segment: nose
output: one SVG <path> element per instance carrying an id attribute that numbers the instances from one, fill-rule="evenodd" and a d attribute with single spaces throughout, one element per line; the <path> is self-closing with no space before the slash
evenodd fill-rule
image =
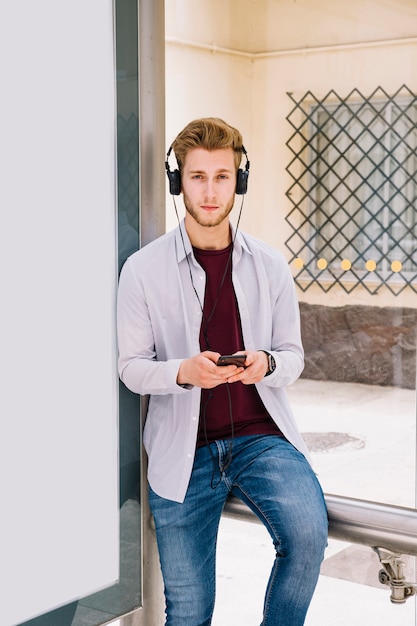
<path id="1" fill-rule="evenodd" d="M 205 190 L 207 199 L 212 199 L 214 198 L 216 194 L 215 195 L 214 179 L 207 178 L 206 183 L 206 188 Z"/>

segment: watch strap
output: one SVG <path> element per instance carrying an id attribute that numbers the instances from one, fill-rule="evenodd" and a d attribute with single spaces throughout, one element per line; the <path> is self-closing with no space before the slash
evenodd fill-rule
<path id="1" fill-rule="evenodd" d="M 273 373 L 276 368 L 276 363 L 275 359 L 272 354 L 264 350 L 262 351 L 267 355 L 268 363 L 268 369 L 264 377 L 268 376 Z"/>

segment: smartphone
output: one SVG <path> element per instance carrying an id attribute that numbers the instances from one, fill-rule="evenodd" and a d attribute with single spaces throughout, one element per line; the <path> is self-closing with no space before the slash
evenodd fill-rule
<path id="1" fill-rule="evenodd" d="M 233 355 L 224 355 L 220 356 L 216 364 L 220 366 L 233 365 L 240 367 L 245 367 L 246 354 L 235 354 Z"/>

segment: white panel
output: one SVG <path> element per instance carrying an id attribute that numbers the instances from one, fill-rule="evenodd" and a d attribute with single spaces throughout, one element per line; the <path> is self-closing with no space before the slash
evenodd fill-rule
<path id="1" fill-rule="evenodd" d="M 113 583 L 118 578 L 118 527 L 117 394 L 115 360 L 114 307 L 116 278 L 115 229 L 114 87 L 112 5 L 111 0 L 37 0 L 0 3 L 0 57 L 1 95 L 0 118 L 0 275 L 1 279 L 0 370 L 2 383 L 0 397 L 0 487 L 2 510 L 0 525 L 1 625 L 13 625 Z"/>

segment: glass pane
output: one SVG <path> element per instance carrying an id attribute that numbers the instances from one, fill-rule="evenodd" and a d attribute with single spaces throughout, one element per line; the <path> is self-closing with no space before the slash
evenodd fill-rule
<path id="1" fill-rule="evenodd" d="M 385 282 L 379 287 L 377 300 L 362 291 L 357 299 L 339 289 L 331 295 L 309 298 L 308 293 L 300 296 L 303 341 L 305 349 L 305 369 L 300 379 L 287 390 L 300 428 L 312 454 L 314 465 L 326 493 L 415 508 L 416 448 L 416 342 L 417 314 L 414 281 L 408 290 L 393 289 Z M 382 140 L 369 151 L 369 134 L 353 133 L 350 126 L 349 160 L 356 151 L 371 158 L 372 171 L 366 176 L 367 195 L 357 208 L 351 206 L 349 194 L 344 198 L 338 186 L 344 163 L 339 154 L 346 154 L 347 147 L 333 146 L 333 156 L 329 156 L 329 145 L 315 145 L 311 155 L 337 165 L 338 175 L 333 172 L 320 174 L 320 180 L 330 189 L 339 209 L 338 218 L 330 216 L 331 206 L 321 224 L 316 219 L 316 244 L 330 265 L 333 251 L 343 247 L 343 255 L 353 266 L 362 245 L 369 252 L 370 242 L 378 240 L 378 227 L 388 270 L 398 256 L 398 247 L 416 250 L 415 208 L 408 197 L 415 195 L 415 183 L 400 163 L 408 163 L 409 146 L 416 138 L 415 128 L 401 132 L 390 126 L 390 110 L 386 110 L 382 120 L 388 132 L 378 133 Z M 381 584 L 378 575 L 382 567 L 375 552 L 367 547 L 330 540 L 317 591 L 311 607 L 307 624 L 367 624 L 374 620 L 380 624 L 414 624 L 415 602 L 410 600 L 402 606 L 390 604 L 390 588 Z M 406 580 L 415 580 L 415 559 L 403 554 Z M 357 182 L 350 176 L 345 179 L 347 190 L 358 189 Z M 320 243 L 324 227 L 329 251 Z M 387 240 L 397 232 L 398 245 L 394 246 Z M 392 187 L 392 199 L 380 194 L 382 179 L 384 195 Z M 351 275 L 349 292 L 359 285 Z M 352 234 L 352 218 L 360 236 Z M 374 124 L 369 126 L 375 138 L 378 130 Z M 410 253 L 406 269 L 413 269 Z M 318 282 L 325 292 L 325 281 L 319 277 Z M 396 166 L 391 173 L 388 166 L 395 160 Z M 368 167 L 368 161 L 362 158 L 361 167 Z M 395 134 L 395 156 L 391 145 Z M 361 115 L 367 115 L 368 106 L 363 108 Z M 326 209 L 325 203 L 320 202 L 321 211 Z M 389 155 L 384 164 L 383 153 Z M 373 221 L 366 216 L 373 213 Z M 352 246 L 344 245 L 351 239 Z"/>
<path id="2" fill-rule="evenodd" d="M 315 467 L 326 493 L 341 495 L 410 507 L 415 507 L 415 430 L 416 414 L 415 389 L 350 382 L 321 381 L 302 378 L 293 385 L 289 392 L 298 421 L 312 454 Z M 339 344 L 339 359 L 343 359 L 344 346 Z M 383 376 L 380 370 L 377 375 Z"/>
<path id="3" fill-rule="evenodd" d="M 94 626 L 131 611 L 140 605 L 141 576 L 140 497 L 139 485 L 140 475 L 140 398 L 132 393 L 119 381 L 119 444 L 120 466 L 120 581 L 110 588 L 80 600 L 72 626 Z M 118 214 L 118 264 L 119 272 L 126 258 L 139 247 L 139 200 L 138 177 L 139 166 L 138 95 L 138 21 L 136 0 L 117 0 L 115 4 L 116 14 L 117 117 Z"/>
<path id="4" fill-rule="evenodd" d="M 116 585 L 66 606 L 29 621 L 21 626 L 96 626 L 129 612 L 141 605 L 140 498 L 140 398 L 126 389 L 123 384 L 119 382 L 119 443 L 120 465 L 120 580 Z M 136 0 L 116 0 L 117 118 L 118 203 L 118 237 L 119 249 L 118 260 L 119 272 L 128 255 L 137 250 L 139 241 L 138 144 L 138 25 Z"/>
<path id="5" fill-rule="evenodd" d="M 325 297 L 322 305 L 311 305 L 301 302 L 303 334 L 306 351 L 306 368 L 302 377 L 288 391 L 300 428 L 310 448 L 316 470 L 326 493 L 415 508 L 416 444 L 416 341 L 417 311 L 411 300 L 398 296 L 398 306 L 380 307 L 347 304 L 342 307 L 327 306 Z M 311 606 L 307 625 L 315 626 L 323 623 L 367 625 L 373 621 L 382 625 L 397 624 L 414 625 L 415 603 L 411 598 L 403 605 L 390 604 L 390 589 L 379 582 L 378 574 L 382 567 L 376 554 L 371 548 L 330 540 L 317 591 Z M 406 580 L 415 581 L 415 559 L 403 554 Z"/>
<path id="6" fill-rule="evenodd" d="M 379 561 L 370 548 L 330 541 L 316 590 L 304 626 L 369 626 L 373 624 L 380 626 L 415 626 L 415 600 L 409 598 L 404 605 L 394 605 L 389 601 L 390 590 L 378 583 Z M 273 551 L 268 533 L 261 524 L 222 517 L 219 534 L 217 568 L 218 583 L 214 616 L 212 626 L 223 626 L 227 624 L 238 624 L 242 626 L 253 626 L 261 623 L 264 597 L 273 557 Z M 415 580 L 413 560 L 405 556 L 407 580 Z"/>
<path id="7" fill-rule="evenodd" d="M 311 2 L 309 10 L 287 2 L 247 3 L 248 12 L 224 12 L 219 29 L 215 3 L 206 0 L 197 5 L 189 0 L 166 3 L 167 142 L 190 120 L 203 114 L 219 116 L 240 128 L 251 157 L 251 176 L 241 228 L 275 246 L 287 255 L 297 280 L 307 364 L 302 378 L 287 391 L 325 491 L 333 494 L 411 507 L 415 507 L 416 449 L 416 339 L 417 314 L 415 264 L 416 239 L 415 180 L 415 109 L 405 112 L 400 97 L 416 98 L 407 85 L 410 48 L 401 50 L 388 41 L 376 49 L 362 43 L 373 40 L 375 21 L 395 18 L 394 30 L 417 24 L 417 10 L 410 11 L 394 0 L 389 13 L 364 10 L 360 2 L 333 1 L 331 12 L 323 10 L 323 2 Z M 306 626 L 415 625 L 415 599 L 400 606 L 389 603 L 390 590 L 378 583 L 379 559 L 370 548 L 330 541 Z M 263 596 L 274 552 L 264 527 L 225 518 L 221 523 L 218 551 L 218 592 L 213 626 L 234 623 L 244 626 L 261 623 Z M 341 104 L 355 99 L 369 103 L 360 110 L 353 108 L 347 123 Z M 415 580 L 413 559 L 405 556 L 407 580 Z M 390 114 L 385 103 L 395 96 L 398 84 L 399 105 Z M 338 112 L 333 118 L 319 104 L 327 99 Z M 311 121 L 305 112 L 316 106 L 320 114 Z M 212 93 L 206 88 L 208 76 L 216 87 Z M 401 261 L 402 274 L 392 262 Z M 168 211 L 169 226 L 176 224 Z M 317 213 L 308 212 L 315 201 Z M 375 71 L 377 62 L 385 71 Z M 338 46 L 342 41 L 355 46 Z"/>
<path id="8" fill-rule="evenodd" d="M 40 2 L 0 3 L 2 99 L 1 160 L 2 164 L 0 248 L 1 283 L 3 293 L 0 338 L 3 381 L 0 399 L 1 426 L 0 441 L 2 512 L 0 558 L 3 587 L 0 624 L 12 626 L 113 583 L 119 575 L 118 540 L 119 515 L 117 497 L 117 378 L 115 374 L 115 313 L 112 301 L 116 280 L 115 227 L 115 152 L 113 122 L 115 116 L 112 2 Z M 69 624 L 75 610 L 74 604 L 36 623 Z M 18 372 L 22 366 L 26 374 L 24 384 Z"/>
<path id="9" fill-rule="evenodd" d="M 72 626 L 94 626 L 126 613 L 139 606 L 141 602 L 140 499 L 140 397 L 130 392 L 119 380 L 119 444 L 120 466 L 120 581 L 110 588 L 80 600 Z M 126 258 L 139 248 L 139 199 L 138 178 L 139 166 L 138 93 L 138 21 L 136 0 L 116 0 L 116 12 L 117 117 L 118 214 L 118 264 L 119 272 Z"/>

